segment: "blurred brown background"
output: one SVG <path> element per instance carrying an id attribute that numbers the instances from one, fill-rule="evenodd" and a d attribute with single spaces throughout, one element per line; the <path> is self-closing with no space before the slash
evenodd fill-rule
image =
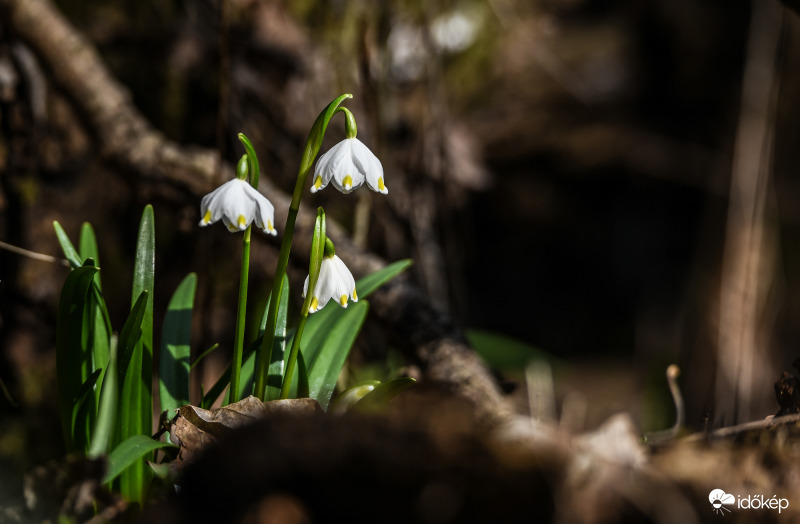
<path id="1" fill-rule="evenodd" d="M 583 392 L 597 420 L 618 409 L 630 409 L 645 429 L 656 429 L 673 423 L 663 375 L 667 363 L 680 363 L 691 428 L 762 418 L 776 410 L 771 385 L 800 353 L 800 249 L 800 189 L 797 184 L 799 115 L 800 20 L 779 3 L 714 0 L 559 0 L 313 1 L 263 0 L 191 1 L 63 0 L 54 4 L 97 48 L 110 71 L 128 90 L 134 105 L 167 140 L 216 151 L 230 165 L 243 153 L 235 133 L 246 132 L 259 154 L 263 176 L 290 193 L 306 133 L 321 108 L 340 93 L 351 92 L 360 138 L 383 160 L 389 197 L 361 191 L 345 198 L 331 189 L 304 199 L 303 207 L 320 205 L 350 232 L 356 244 L 388 260 L 413 257 L 413 278 L 432 301 L 463 327 L 511 335 L 561 360 L 557 392 Z M 41 254 L 60 255 L 51 224 L 58 219 L 76 242 L 81 221 L 90 221 L 98 233 L 104 291 L 116 330 L 122 325 L 129 302 L 135 235 L 143 205 L 154 204 L 157 229 L 156 338 L 168 296 L 189 270 L 200 274 L 193 352 L 220 341 L 221 349 L 204 365 L 203 380 L 216 380 L 232 343 L 240 241 L 221 227 L 197 228 L 200 195 L 185 184 L 143 176 L 103 153 L 97 128 L 87 124 L 85 108 L 64 89 L 6 16 L 13 0 L 0 3 L 0 240 Z M 21 408 L 0 401 L 0 455 L 34 463 L 57 455 L 53 350 L 56 306 L 67 269 L 0 250 L 0 376 Z M 277 242 L 254 233 L 251 286 L 252 312 L 262 303 L 275 265 Z M 380 325 L 368 324 L 356 351 L 380 359 L 392 344 L 380 335 Z M 343 123 L 334 119 L 324 149 L 344 137 Z M 299 264 L 290 274 L 296 291 L 306 273 Z"/>

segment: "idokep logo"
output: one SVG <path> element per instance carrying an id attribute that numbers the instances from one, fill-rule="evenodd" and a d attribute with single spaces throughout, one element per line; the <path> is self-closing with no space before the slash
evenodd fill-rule
<path id="1" fill-rule="evenodd" d="M 709 502 L 711 503 L 714 513 L 724 515 L 726 511 L 728 514 L 731 510 L 724 506 L 736 504 L 734 495 L 728 494 L 720 489 L 714 489 L 709 494 Z"/>
<path id="2" fill-rule="evenodd" d="M 709 501 L 712 507 L 712 511 L 719 515 L 724 515 L 731 512 L 733 508 L 745 510 L 753 509 L 776 510 L 780 513 L 790 505 L 788 499 L 775 496 L 769 497 L 762 495 L 735 496 L 726 492 L 721 489 L 714 489 L 709 494 Z"/>

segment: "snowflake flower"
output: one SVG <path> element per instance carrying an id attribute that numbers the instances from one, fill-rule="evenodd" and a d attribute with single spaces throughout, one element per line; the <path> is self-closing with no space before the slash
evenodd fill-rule
<path id="1" fill-rule="evenodd" d="M 319 158 L 316 165 L 314 181 L 310 191 L 314 193 L 324 188 L 332 181 L 335 187 L 343 193 L 349 193 L 361 186 L 365 181 L 371 190 L 385 194 L 389 193 L 384 182 L 382 165 L 378 158 L 356 137 L 344 139 Z"/>
<path id="2" fill-rule="evenodd" d="M 199 226 L 206 226 L 221 219 L 231 232 L 242 231 L 253 222 L 267 234 L 278 235 L 274 225 L 274 207 L 267 198 L 255 189 L 246 181 L 236 178 L 229 181 L 204 197 L 201 202 L 201 213 L 203 217 L 200 222 Z"/>
<path id="3" fill-rule="evenodd" d="M 348 297 L 354 302 L 358 301 L 355 285 L 355 281 L 351 273 L 342 260 L 335 255 L 324 257 L 321 263 L 319 276 L 309 309 L 309 313 L 313 313 L 321 309 L 332 299 L 338 302 L 340 306 L 346 308 L 348 304 Z M 307 295 L 309 284 L 309 277 L 307 276 L 304 286 L 303 297 Z"/>

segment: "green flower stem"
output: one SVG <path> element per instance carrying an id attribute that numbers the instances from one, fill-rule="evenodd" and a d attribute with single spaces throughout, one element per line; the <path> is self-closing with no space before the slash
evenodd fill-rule
<path id="1" fill-rule="evenodd" d="M 243 133 L 239 133 L 238 137 L 244 148 L 245 148 L 247 157 L 250 177 L 250 182 L 253 188 L 258 189 L 258 186 L 260 174 L 260 169 L 257 156 L 251 143 L 247 137 Z"/>
<path id="2" fill-rule="evenodd" d="M 275 274 L 272 292 L 273 298 L 270 302 L 262 345 L 257 356 L 254 395 L 264 402 L 266 394 L 266 387 L 277 319 L 278 305 L 282 282 L 285 275 L 295 227 L 295 223 L 307 177 L 311 171 L 322 142 L 328 123 L 335 113 L 340 104 L 347 98 L 352 98 L 352 94 L 343 94 L 332 101 L 320 114 L 313 125 L 305 144 L 297 179 L 288 213 L 280 250 L 278 263 Z M 301 332 L 299 327 L 294 339 L 299 341 Z"/>
<path id="3" fill-rule="evenodd" d="M 286 272 L 296 218 L 298 211 L 298 207 L 290 207 L 282 241 L 275 277 L 265 330 L 261 347 L 257 358 L 254 395 L 264 402 L 266 394 L 266 385 L 274 338 L 275 329 L 277 324 L 277 307 L 281 290 L 281 283 Z M 298 177 L 298 183 L 295 187 L 302 187 L 300 183 L 301 177 Z M 306 177 L 302 177 L 303 182 Z"/>
<path id="4" fill-rule="evenodd" d="M 317 211 L 317 215 L 312 242 L 309 272 L 309 286 L 302 306 L 301 315 L 293 340 L 281 389 L 280 398 L 284 399 L 288 398 L 299 351 L 302 335 L 309 313 L 309 309 L 315 292 L 325 248 L 327 243 L 325 215 L 321 206 Z"/>
<path id="5" fill-rule="evenodd" d="M 239 293 L 235 332 L 234 349 L 231 366 L 231 373 L 229 395 L 229 403 L 236 403 L 239 399 L 239 381 L 242 363 L 244 341 L 246 309 L 248 285 L 249 273 L 249 265 L 252 225 L 245 230 L 243 238 Z"/>
<path id="6" fill-rule="evenodd" d="M 343 107 L 337 108 L 337 112 L 341 112 L 345 114 L 345 122 L 346 136 L 348 139 L 357 137 L 357 126 L 353 115 L 347 108 Z"/>
<path id="7" fill-rule="evenodd" d="M 239 292 L 231 372 L 229 393 L 228 398 L 230 404 L 238 401 L 240 387 L 239 382 L 241 371 L 244 341 L 248 285 L 249 279 L 249 265 L 252 225 L 248 225 L 244 233 L 243 240 Z M 257 190 L 259 179 L 259 166 L 256 154 L 250 141 L 243 133 L 239 133 L 238 137 L 246 151 L 238 163 L 236 169 L 237 178 L 246 179 L 249 172 L 249 180 L 252 187 Z"/>

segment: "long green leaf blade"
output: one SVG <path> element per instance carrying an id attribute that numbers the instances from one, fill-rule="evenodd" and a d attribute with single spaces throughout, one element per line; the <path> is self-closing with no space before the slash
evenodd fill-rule
<path id="1" fill-rule="evenodd" d="M 326 411 L 342 368 L 365 319 L 368 311 L 368 304 L 364 299 L 348 307 L 343 317 L 338 321 L 327 335 L 313 363 L 308 363 L 309 396 L 317 400 L 322 408 Z"/>
<path id="2" fill-rule="evenodd" d="M 143 291 L 137 299 L 119 337 L 119 345 L 120 357 L 118 363 L 119 376 L 123 378 L 118 410 L 118 429 L 116 442 L 121 442 L 133 436 L 140 436 L 150 433 L 151 413 L 145 413 L 140 402 L 145 386 L 142 369 L 142 359 L 143 345 L 141 341 L 142 325 L 149 300 L 148 291 Z M 139 502 L 143 500 L 146 484 L 144 462 L 142 464 L 126 469 L 120 478 L 120 492 L 130 500 Z"/>
<path id="3" fill-rule="evenodd" d="M 207 356 L 209 355 L 219 347 L 219 343 L 216 343 L 204 351 L 194 359 L 190 365 L 190 372 L 198 364 Z"/>
<path id="4" fill-rule="evenodd" d="M 310 397 L 310 391 L 308 371 L 306 364 L 301 351 L 298 351 L 298 365 L 297 370 L 298 374 L 297 387 L 297 398 L 306 398 Z"/>
<path id="5" fill-rule="evenodd" d="M 143 291 L 148 291 L 146 308 L 141 327 L 142 361 L 141 365 L 142 373 L 142 380 L 145 386 L 141 392 L 140 402 L 143 414 L 148 420 L 152 419 L 152 398 L 153 320 L 155 253 L 154 211 L 151 205 L 146 205 L 140 222 L 134 264 L 133 290 L 131 303 L 133 305 Z M 129 399 L 132 403 L 135 399 Z"/>
<path id="6" fill-rule="evenodd" d="M 93 393 L 103 370 L 97 369 L 88 374 L 87 378 L 80 388 L 76 396 L 72 401 L 71 430 L 76 448 L 85 451 L 91 438 L 91 428 L 94 423 L 96 409 Z"/>
<path id="7" fill-rule="evenodd" d="M 82 266 L 82 260 L 78 252 L 73 245 L 65 231 L 58 221 L 54 221 L 53 224 L 56 235 L 63 252 L 70 264 L 72 268 L 77 268 Z"/>
<path id="8" fill-rule="evenodd" d="M 134 435 L 124 440 L 109 454 L 108 459 L 109 468 L 107 474 L 103 479 L 103 483 L 107 483 L 113 480 L 122 473 L 140 463 L 144 468 L 145 464 L 142 459 L 149 455 L 155 450 L 175 446 L 171 443 L 154 440 L 150 437 L 145 435 Z"/>
<path id="9" fill-rule="evenodd" d="M 381 286 L 408 268 L 413 264 L 413 260 L 409 259 L 404 259 L 395 262 L 369 275 L 363 277 L 357 281 L 356 286 L 359 298 L 366 298 Z"/>
<path id="10" fill-rule="evenodd" d="M 118 366 L 119 376 L 124 377 L 127 373 L 127 369 L 131 362 L 133 352 L 141 336 L 141 328 L 145 313 L 148 300 L 148 291 L 143 291 L 137 299 L 123 326 L 118 339 Z"/>
<path id="11" fill-rule="evenodd" d="M 117 346 L 115 343 L 110 349 L 110 355 L 108 363 L 103 375 L 98 411 L 88 452 L 88 457 L 95 457 L 107 453 L 116 425 L 119 397 L 119 390 L 117 360 Z"/>
<path id="12" fill-rule="evenodd" d="M 361 411 L 382 411 L 390 401 L 399 394 L 415 384 L 416 380 L 410 377 L 399 377 L 378 385 L 371 391 L 366 394 L 353 405 L 353 409 Z"/>
<path id="13" fill-rule="evenodd" d="M 123 384 L 121 408 L 127 404 L 130 411 L 127 417 L 120 417 L 123 439 L 135 435 L 150 434 L 152 430 L 153 314 L 153 300 L 155 257 L 155 242 L 154 215 L 152 205 L 146 205 L 140 223 L 134 260 L 134 270 L 132 292 L 132 305 L 145 290 L 146 303 L 141 324 L 141 334 L 130 357 Z M 142 502 L 152 473 L 143 462 L 136 462 L 120 476 L 120 487 L 122 494 L 132 501 Z"/>
<path id="14" fill-rule="evenodd" d="M 75 450 L 83 447 L 84 442 L 75 442 L 72 427 L 73 402 L 83 384 L 88 377 L 86 348 L 84 347 L 83 320 L 88 292 L 94 277 L 98 270 L 95 266 L 88 265 L 74 270 L 68 275 L 61 292 L 57 318 L 56 355 L 57 384 L 62 424 L 67 450 Z"/>
<path id="15" fill-rule="evenodd" d="M 280 297 L 278 308 L 275 335 L 268 371 L 265 400 L 274 400 L 280 398 L 280 394 L 281 384 L 285 368 L 284 363 L 284 358 L 288 336 L 287 331 L 287 324 L 289 296 L 289 287 L 288 278 L 284 276 L 282 284 Z M 269 307 L 269 302 L 264 310 L 264 317 L 262 321 L 262 330 L 265 328 L 267 312 Z"/>
<path id="16" fill-rule="evenodd" d="M 103 297 L 98 287 L 99 277 L 99 272 L 93 281 L 88 297 L 89 310 L 87 319 L 94 319 L 91 328 L 91 368 L 106 370 L 109 362 L 111 338 L 112 333 L 108 311 Z M 101 389 L 99 387 L 95 389 L 94 396 L 95 409 L 98 409 L 99 405 Z"/>
<path id="17" fill-rule="evenodd" d="M 159 386 L 161 407 L 159 411 L 174 409 L 189 403 L 190 339 L 194 300 L 197 284 L 197 277 L 196 273 L 190 273 L 181 282 L 169 302 L 163 325 L 159 361 Z"/>
<path id="18" fill-rule="evenodd" d="M 83 260 L 90 258 L 94 259 L 95 265 L 100 266 L 100 261 L 96 238 L 93 228 L 88 222 L 84 222 L 81 227 L 79 239 L 79 247 L 78 251 L 80 259 Z M 95 277 L 94 281 L 97 286 L 98 290 L 102 290 L 100 274 Z"/>

